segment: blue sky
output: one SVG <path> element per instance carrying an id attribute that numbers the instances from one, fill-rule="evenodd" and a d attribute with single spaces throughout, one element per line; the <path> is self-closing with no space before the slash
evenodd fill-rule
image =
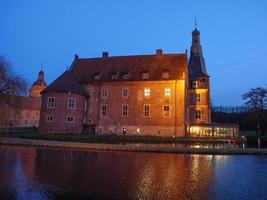
<path id="1" fill-rule="evenodd" d="M 77 53 L 81 57 L 96 57 L 101 56 L 102 51 L 108 51 L 110 55 L 121 55 L 154 54 L 156 48 L 162 48 L 164 53 L 182 53 L 191 46 L 191 32 L 194 27 L 194 17 L 197 16 L 197 26 L 201 33 L 201 41 L 207 68 L 211 78 L 211 97 L 214 105 L 243 105 L 241 95 L 251 88 L 259 86 L 266 86 L 267 82 L 267 44 L 266 40 L 267 26 L 267 0 L 223 0 L 219 1 L 209 0 L 91 0 L 6 0 L 0 0 L 0 54 L 10 61 L 15 72 L 21 75 L 31 83 L 35 80 L 42 62 L 47 83 L 50 83 L 68 67 Z"/>

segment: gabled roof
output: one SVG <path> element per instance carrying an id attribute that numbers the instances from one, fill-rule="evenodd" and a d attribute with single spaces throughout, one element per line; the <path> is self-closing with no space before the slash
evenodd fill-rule
<path id="1" fill-rule="evenodd" d="M 187 68 L 187 54 L 162 54 L 158 55 L 148 55 L 126 56 L 122 56 L 93 58 L 80 58 L 76 57 L 71 67 L 70 71 L 76 78 L 80 83 L 97 82 L 103 82 L 126 81 L 135 81 L 142 80 L 142 72 L 149 71 L 149 78 L 145 81 L 156 80 L 163 80 L 162 76 L 162 72 L 167 70 L 170 72 L 170 76 L 167 80 L 175 80 L 183 78 L 183 72 L 186 72 Z M 123 75 L 129 73 L 129 79 L 123 79 Z M 117 78 L 112 78 L 111 74 L 117 74 Z M 96 75 L 100 75 L 97 80 Z"/>
<path id="2" fill-rule="evenodd" d="M 42 91 L 42 93 L 51 92 L 69 92 L 83 95 L 87 96 L 88 94 L 84 87 L 82 87 L 73 75 L 67 70 L 54 81 L 47 87 Z"/>

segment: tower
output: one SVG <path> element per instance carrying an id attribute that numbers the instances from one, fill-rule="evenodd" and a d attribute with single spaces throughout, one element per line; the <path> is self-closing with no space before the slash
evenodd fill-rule
<path id="1" fill-rule="evenodd" d="M 190 123 L 205 124 L 211 122 L 210 107 L 210 78 L 207 72 L 203 55 L 202 48 L 200 42 L 200 33 L 197 29 L 195 23 L 195 28 L 192 33 L 192 43 L 190 53 L 189 63 L 188 67 L 189 71 L 189 95 L 190 103 L 189 110 L 189 119 Z"/>
<path id="2" fill-rule="evenodd" d="M 41 96 L 40 92 L 45 88 L 46 88 L 47 84 L 46 86 L 44 75 L 44 73 L 42 70 L 38 73 L 38 77 L 36 81 L 34 82 L 29 90 L 29 96 L 32 97 L 39 97 Z"/>

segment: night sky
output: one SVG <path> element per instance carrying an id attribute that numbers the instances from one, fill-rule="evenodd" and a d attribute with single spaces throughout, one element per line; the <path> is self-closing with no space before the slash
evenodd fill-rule
<path id="1" fill-rule="evenodd" d="M 201 33 L 201 41 L 208 72 L 211 77 L 211 92 L 213 105 L 243 105 L 241 95 L 251 88 L 259 86 L 267 86 L 267 44 L 266 40 L 267 26 L 267 0 L 223 0 L 219 1 L 180 0 L 88 0 L 0 0 L 0 54 L 10 61 L 15 72 L 25 78 L 30 85 L 36 78 L 42 62 L 46 78 L 48 84 L 60 75 L 72 62 L 76 53 L 81 57 L 99 57 L 103 51 L 108 51 L 110 56 L 125 55 L 154 54 L 156 48 L 162 48 L 164 53 L 184 53 L 186 49 L 190 50 L 191 42 L 191 33 L 194 28 L 194 18 L 197 17 L 197 26 Z"/>

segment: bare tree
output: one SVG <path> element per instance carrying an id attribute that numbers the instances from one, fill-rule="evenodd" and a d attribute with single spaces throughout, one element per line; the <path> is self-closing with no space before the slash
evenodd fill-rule
<path id="1" fill-rule="evenodd" d="M 251 89 L 246 93 L 242 95 L 242 97 L 245 101 L 246 100 L 245 104 L 250 111 L 253 117 L 255 117 L 256 123 L 256 132 L 257 134 L 260 129 L 262 135 L 264 134 L 265 130 L 265 118 L 266 112 L 267 94 L 267 89 L 262 87 L 256 87 L 258 88 L 253 88 Z"/>
<path id="2" fill-rule="evenodd" d="M 17 96 L 21 96 L 26 94 L 26 87 L 27 89 L 26 81 L 18 75 L 14 74 L 9 63 L 1 56 L 0 57 L 0 127 L 4 127 L 10 125 L 10 127 L 13 123 L 12 111 L 13 112 L 17 111 L 18 100 Z"/>
<path id="3" fill-rule="evenodd" d="M 0 94 L 17 95 L 22 95 L 26 94 L 26 87 L 27 89 L 26 81 L 18 75 L 17 75 L 12 72 L 10 64 L 1 56 L 0 57 Z"/>

